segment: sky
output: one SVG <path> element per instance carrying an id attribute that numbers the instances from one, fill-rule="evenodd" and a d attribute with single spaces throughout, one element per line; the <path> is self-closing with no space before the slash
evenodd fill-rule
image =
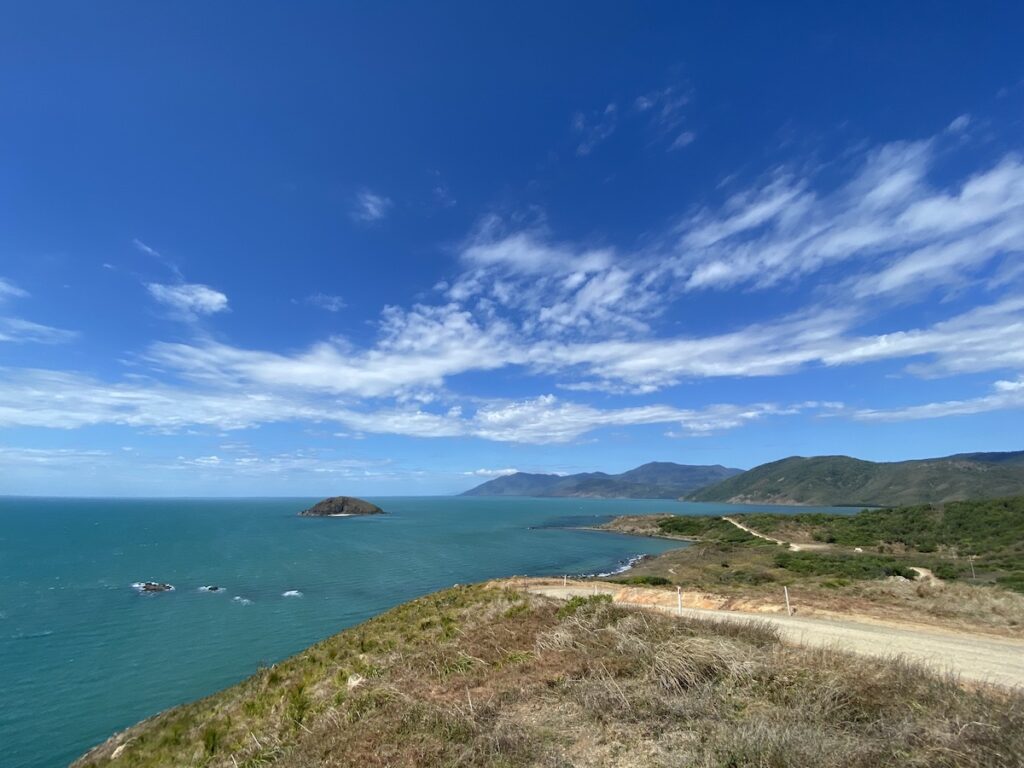
<path id="1" fill-rule="evenodd" d="M 747 467 L 791 455 L 844 454 L 881 461 L 1024 448 L 1024 8 L 1008 3 L 816 3 L 357 3 L 41 2 L 0 5 L 0 494 L 151 496 L 451 494 L 511 471 L 622 471 L 651 460 Z"/>

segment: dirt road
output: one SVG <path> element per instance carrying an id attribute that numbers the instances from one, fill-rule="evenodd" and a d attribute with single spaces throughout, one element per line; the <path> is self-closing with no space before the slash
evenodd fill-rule
<path id="1" fill-rule="evenodd" d="M 785 546 L 794 551 L 801 551 L 801 546 L 790 543 L 783 540 L 766 535 L 755 530 L 747 526 L 728 516 L 720 518 L 729 523 L 755 537 Z"/>
<path id="2" fill-rule="evenodd" d="M 909 625 L 903 626 L 878 622 L 865 622 L 685 607 L 685 599 L 682 615 L 708 619 L 732 621 L 762 621 L 777 626 L 784 642 L 810 646 L 834 646 L 843 650 L 870 656 L 901 655 L 944 671 L 951 669 L 965 679 L 1009 686 L 1024 686 L 1024 641 L 946 631 Z M 564 586 L 525 581 L 510 586 L 559 599 L 597 594 L 610 594 L 614 602 L 677 615 L 677 594 L 666 590 L 630 588 L 599 582 Z"/>

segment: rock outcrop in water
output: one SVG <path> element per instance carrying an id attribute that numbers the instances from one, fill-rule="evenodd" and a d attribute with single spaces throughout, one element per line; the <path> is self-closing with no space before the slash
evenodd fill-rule
<path id="1" fill-rule="evenodd" d="M 170 584 L 150 581 L 139 582 L 132 585 L 136 590 L 142 593 L 154 593 L 174 591 L 174 586 Z"/>
<path id="2" fill-rule="evenodd" d="M 312 507 L 299 513 L 300 516 L 321 517 L 371 515 L 385 513 L 380 507 L 359 498 L 343 496 L 326 498 Z"/>

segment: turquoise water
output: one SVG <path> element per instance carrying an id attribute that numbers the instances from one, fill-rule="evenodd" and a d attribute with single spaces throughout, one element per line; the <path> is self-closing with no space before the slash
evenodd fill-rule
<path id="1" fill-rule="evenodd" d="M 675 548 L 677 543 L 557 527 L 592 524 L 607 515 L 665 512 L 702 514 L 732 507 L 631 500 L 432 498 L 373 499 L 392 514 L 376 518 L 302 519 L 294 514 L 315 499 L 137 500 L 0 499 L 0 762 L 9 768 L 61 767 L 115 731 L 168 707 L 209 694 L 253 674 L 260 664 L 280 660 L 323 638 L 411 598 L 452 585 L 512 574 L 596 573 L 611 570 L 632 556 Z M 145 580 L 170 582 L 175 592 L 140 596 L 130 585 Z M 221 594 L 198 591 L 206 583 L 224 586 Z"/>

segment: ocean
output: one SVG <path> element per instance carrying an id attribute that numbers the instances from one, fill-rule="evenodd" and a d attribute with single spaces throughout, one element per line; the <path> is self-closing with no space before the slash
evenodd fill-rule
<path id="1" fill-rule="evenodd" d="M 725 505 L 633 500 L 527 499 L 470 497 L 370 498 L 390 513 L 384 516 L 336 519 L 299 518 L 296 513 L 317 499 L 68 499 L 0 498 L 0 763 L 9 768 L 51 768 L 63 766 L 116 731 L 164 709 L 215 692 L 330 635 L 409 599 L 452 585 L 511 575 L 593 574 L 614 571 L 638 555 L 660 553 L 681 543 L 580 530 L 616 515 L 653 513 L 704 514 L 741 509 Z M 142 594 L 131 585 L 150 580 L 173 584 L 173 592 Z M 208 584 L 223 587 L 217 592 L 201 591 Z"/>

